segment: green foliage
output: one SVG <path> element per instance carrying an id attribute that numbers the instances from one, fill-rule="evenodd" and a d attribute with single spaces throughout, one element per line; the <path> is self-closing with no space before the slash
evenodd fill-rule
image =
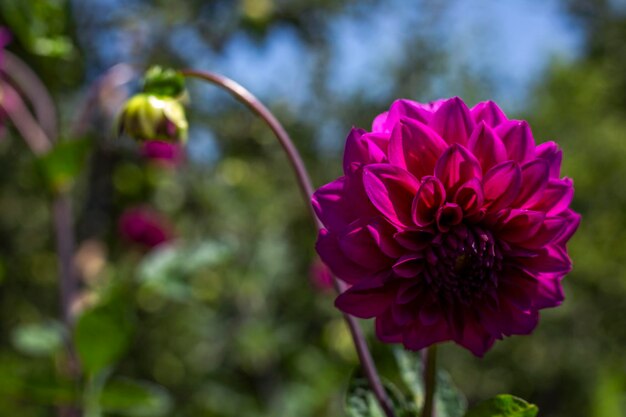
<path id="1" fill-rule="evenodd" d="M 88 154 L 91 149 L 92 145 L 88 138 L 78 140 L 66 140 L 58 142 L 53 149 L 38 159 L 40 170 L 51 192 L 55 193 L 68 191 L 82 171 Z"/>
<path id="2" fill-rule="evenodd" d="M 63 330 L 61 324 L 51 321 L 46 323 L 40 323 L 26 324 L 18 327 L 13 331 L 12 338 L 13 344 L 17 350 L 23 353 L 34 356 L 49 356 L 59 351 L 63 345 Z"/>
<path id="3" fill-rule="evenodd" d="M 113 299 L 99 305 L 92 309 L 82 313 L 77 322 L 74 337 L 75 346 L 82 366 L 89 375 L 95 375 L 113 364 L 121 358 L 129 346 L 133 332 L 132 317 L 127 306 L 120 300 Z"/>
<path id="4" fill-rule="evenodd" d="M 524 400 L 508 394 L 502 394 L 485 401 L 470 409 L 464 417 L 535 417 L 539 411 L 536 405 L 528 403 Z"/>
<path id="5" fill-rule="evenodd" d="M 125 378 L 118 378 L 110 381 L 106 384 L 100 394 L 99 403 L 103 410 L 112 413 L 132 417 L 157 417 L 165 415 L 170 411 L 172 405 L 170 396 L 163 388 L 153 383 L 142 381 L 138 381 Z"/>
<path id="6" fill-rule="evenodd" d="M 185 92 L 185 78 L 181 73 L 173 69 L 167 68 L 163 68 L 159 66 L 154 66 L 147 70 L 144 76 L 143 89 L 144 93 L 160 96 L 165 96 L 177 98 L 182 96 Z"/>
<path id="7" fill-rule="evenodd" d="M 345 408 L 349 417 L 385 417 L 385 414 L 378 403 L 374 394 L 371 390 L 366 378 L 353 376 L 349 383 L 345 399 Z M 410 399 L 405 397 L 391 382 L 383 381 L 384 387 L 394 411 L 397 417 L 418 417 L 418 408 Z"/>

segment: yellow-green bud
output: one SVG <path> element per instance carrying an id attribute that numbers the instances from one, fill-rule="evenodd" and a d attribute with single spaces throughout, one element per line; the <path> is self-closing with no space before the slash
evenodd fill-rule
<path id="1" fill-rule="evenodd" d="M 176 98 L 143 93 L 135 95 L 127 101 L 118 119 L 118 133 L 127 135 L 138 141 L 160 140 L 174 142 L 185 142 L 187 137 L 188 125 L 183 105 Z"/>

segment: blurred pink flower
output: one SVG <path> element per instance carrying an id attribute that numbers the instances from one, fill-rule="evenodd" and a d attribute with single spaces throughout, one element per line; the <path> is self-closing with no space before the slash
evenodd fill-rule
<path id="1" fill-rule="evenodd" d="M 333 279 L 330 271 L 326 265 L 317 258 L 312 264 L 310 270 L 310 277 L 311 281 L 315 287 L 323 291 L 327 291 L 333 289 Z"/>
<path id="2" fill-rule="evenodd" d="M 125 211 L 121 216 L 118 223 L 118 229 L 123 238 L 128 241 L 134 243 L 147 249 L 153 248 L 174 238 L 173 229 L 168 220 L 154 210 L 143 207 L 135 207 Z"/>
<path id="3" fill-rule="evenodd" d="M 494 102 L 482 102 L 470 110 L 460 98 L 453 98 L 424 104 L 406 100 L 395 101 L 388 111 L 375 118 L 371 132 L 354 128 L 347 137 L 343 166 L 344 176 L 320 188 L 314 195 L 312 203 L 325 228 L 318 235 L 317 252 L 334 273 L 352 286 L 337 298 L 336 306 L 344 312 L 363 318 L 376 318 L 377 336 L 386 343 L 403 343 L 406 348 L 416 350 L 450 339 L 481 357 L 498 340 L 510 335 L 530 333 L 537 326 L 540 309 L 558 306 L 564 299 L 560 280 L 572 269 L 565 245 L 578 227 L 580 216 L 569 208 L 574 193 L 572 179 L 560 177 L 561 151 L 553 141 L 536 146 L 529 125 L 524 121 L 509 120 Z"/>
<path id="4" fill-rule="evenodd" d="M 181 145 L 171 142 L 152 140 L 153 141 L 148 141 L 142 144 L 142 155 L 155 163 L 165 167 L 175 167 L 181 163 L 183 158 L 183 151 Z"/>
<path id="5" fill-rule="evenodd" d="M 11 34 L 6 28 L 0 27 L 0 139 L 3 135 L 5 130 L 4 121 L 6 117 L 4 107 L 11 103 L 6 103 L 7 99 L 7 94 L 3 93 L 1 84 L 4 78 L 3 73 L 4 58 L 3 54 L 5 46 L 11 41 Z"/>

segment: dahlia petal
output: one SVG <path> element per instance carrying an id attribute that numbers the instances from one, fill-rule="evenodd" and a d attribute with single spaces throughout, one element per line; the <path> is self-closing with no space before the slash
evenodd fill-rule
<path id="1" fill-rule="evenodd" d="M 515 207 L 530 208 L 540 200 L 547 185 L 549 176 L 549 167 L 546 161 L 542 159 L 537 159 L 523 165 L 521 168 L 521 182 L 520 191 L 516 199 L 512 204 Z"/>
<path id="2" fill-rule="evenodd" d="M 374 272 L 370 271 L 350 260 L 343 252 L 340 247 L 336 236 L 325 229 L 320 230 L 316 244 L 316 249 L 321 259 L 337 277 L 350 284 L 354 284 L 364 279 L 371 278 Z"/>
<path id="3" fill-rule="evenodd" d="M 367 269 L 377 271 L 389 266 L 391 263 L 391 259 L 385 255 L 376 244 L 367 226 L 363 221 L 357 220 L 350 225 L 348 231 L 343 235 L 338 237 L 339 246 L 343 253 L 353 262 Z"/>
<path id="4" fill-rule="evenodd" d="M 500 138 L 507 150 L 508 158 L 522 164 L 534 158 L 535 154 L 535 142 L 530 127 L 527 122 L 511 120 L 503 123 L 496 128 L 495 132 Z"/>
<path id="5" fill-rule="evenodd" d="M 344 174 L 348 175 L 356 171 L 361 165 L 384 162 L 387 159 L 386 156 L 380 148 L 366 135 L 364 130 L 353 128 L 350 132 L 346 140 L 343 164 Z"/>
<path id="6" fill-rule="evenodd" d="M 420 251 L 430 245 L 433 240 L 434 236 L 431 231 L 421 230 L 404 230 L 394 234 L 394 239 L 402 246 L 407 249 L 414 251 Z"/>
<path id="7" fill-rule="evenodd" d="M 388 151 L 390 163 L 397 165 L 405 169 L 412 174 L 418 179 L 426 175 L 432 175 L 434 171 L 435 165 L 438 159 L 448 146 L 444 140 L 435 132 L 426 125 L 411 119 L 403 118 L 394 127 L 390 138 Z"/>
<path id="8" fill-rule="evenodd" d="M 445 201 L 446 197 L 446 193 L 443 184 L 435 177 L 431 176 L 427 176 L 422 178 L 421 184 L 412 203 L 412 218 L 414 223 L 420 227 L 426 227 L 434 222 L 436 213 Z"/>
<path id="9" fill-rule="evenodd" d="M 432 112 L 430 109 L 428 104 L 425 105 L 408 99 L 399 99 L 394 101 L 390 107 L 388 116 L 386 121 L 388 129 L 390 128 L 401 120 L 407 118 L 415 120 L 425 124 L 429 123 L 432 117 Z"/>
<path id="10" fill-rule="evenodd" d="M 531 333 L 536 327 L 538 323 L 539 317 L 538 311 L 531 309 L 528 310 L 520 309 L 510 302 L 501 300 L 500 313 L 499 319 L 500 318 L 503 334 L 508 336 L 513 335 L 526 335 Z"/>
<path id="11" fill-rule="evenodd" d="M 380 114 L 374 118 L 372 125 L 372 131 L 375 132 L 384 132 L 386 129 L 386 122 L 388 117 L 388 113 L 387 111 Z"/>
<path id="12" fill-rule="evenodd" d="M 526 272 L 533 276 L 537 277 L 544 273 L 551 274 L 557 274 L 566 275 L 571 269 L 571 261 L 563 247 L 552 244 L 538 251 L 536 256 L 532 257 L 522 257 L 516 258 L 516 263 Z"/>
<path id="13" fill-rule="evenodd" d="M 556 179 L 550 179 L 540 199 L 531 207 L 533 210 L 544 211 L 549 216 L 554 216 L 560 214 L 568 208 L 573 198 L 574 193 L 573 182 L 568 177 L 562 180 Z"/>
<path id="14" fill-rule="evenodd" d="M 400 304 L 394 303 L 391 307 L 392 316 L 394 321 L 400 326 L 404 326 L 408 325 L 417 320 L 419 312 L 416 309 L 412 304 Z"/>
<path id="15" fill-rule="evenodd" d="M 383 215 L 394 225 L 401 228 L 405 228 L 412 224 L 411 215 L 411 207 L 413 198 L 418 189 L 419 183 L 412 175 L 403 169 L 393 165 L 385 164 L 373 164 L 365 167 L 363 173 L 363 182 L 367 195 L 372 203 L 378 210 Z"/>
<path id="16" fill-rule="evenodd" d="M 441 309 L 437 303 L 433 302 L 425 304 L 420 310 L 419 313 L 419 318 L 422 323 L 427 326 L 433 325 L 444 318 Z"/>
<path id="17" fill-rule="evenodd" d="M 386 288 L 383 280 L 378 278 L 361 282 L 354 285 L 338 296 L 335 301 L 335 306 L 345 313 L 361 318 L 371 318 L 379 315 L 389 308 L 393 300 L 394 294 L 393 288 Z"/>
<path id="18" fill-rule="evenodd" d="M 507 160 L 507 151 L 504 145 L 500 139 L 488 125 L 484 122 L 481 122 L 474 130 L 469 140 L 468 145 L 469 150 L 474 154 L 482 167 L 484 173 L 488 171 L 491 167 Z"/>
<path id="19" fill-rule="evenodd" d="M 481 326 L 479 322 L 468 315 L 465 321 L 462 333 L 459 337 L 455 337 L 454 341 L 472 352 L 476 357 L 483 357 L 485 353 L 489 350 L 495 341 L 495 338 Z"/>
<path id="20" fill-rule="evenodd" d="M 446 190 L 448 196 L 452 197 L 461 185 L 472 179 L 482 177 L 482 171 L 479 163 L 476 159 L 466 148 L 461 145 L 453 145 L 444 152 L 437 162 L 435 168 L 435 176 L 440 179 Z"/>
<path id="21" fill-rule="evenodd" d="M 437 133 L 449 144 L 458 144 L 465 145 L 474 128 L 474 122 L 469 110 L 463 101 L 459 97 L 455 97 L 443 102 L 434 114 L 430 124 Z"/>
<path id="22" fill-rule="evenodd" d="M 504 208 L 509 206 L 516 198 L 519 192 L 521 185 L 521 171 L 518 165 L 512 161 L 508 161 L 497 165 L 488 171 L 483 180 L 483 187 L 485 200 L 485 204 L 489 212 L 495 213 Z"/>
<path id="23" fill-rule="evenodd" d="M 518 243 L 522 247 L 534 249 L 539 249 L 551 243 L 556 242 L 558 238 L 563 232 L 564 228 L 566 228 L 568 220 L 562 217 L 546 218 L 535 234 L 531 235 L 529 239 Z"/>
<path id="24" fill-rule="evenodd" d="M 413 280 L 404 280 L 399 283 L 397 294 L 396 293 L 395 302 L 401 304 L 405 304 L 410 303 L 423 296 L 423 282 L 417 282 Z"/>
<path id="25" fill-rule="evenodd" d="M 340 178 L 317 189 L 313 195 L 312 200 L 312 205 L 317 216 L 326 227 L 332 230 L 338 230 L 343 228 L 352 221 L 353 215 L 349 207 L 345 202 L 345 196 L 344 192 L 346 181 L 345 176 Z"/>
<path id="26" fill-rule="evenodd" d="M 416 320 L 411 327 L 403 333 L 403 344 L 408 349 L 417 351 L 443 341 L 450 340 L 450 333 L 447 322 L 443 319 L 438 322 L 430 326 L 425 325 Z"/>
<path id="27" fill-rule="evenodd" d="M 527 293 L 531 294 L 532 304 L 532 308 L 539 309 L 555 307 L 561 304 L 564 299 L 564 295 L 561 283 L 562 276 L 551 274 L 540 274 L 536 277 L 529 274 L 517 268 L 508 268 L 502 275 L 504 281 L 514 282 L 519 287 L 524 288 Z"/>
<path id="28" fill-rule="evenodd" d="M 483 122 L 492 127 L 494 127 L 508 120 L 506 116 L 496 103 L 492 101 L 485 101 L 479 103 L 472 108 L 470 112 L 476 124 Z"/>
<path id="29" fill-rule="evenodd" d="M 385 220 L 381 218 L 376 218 L 371 221 L 367 228 L 372 238 L 376 244 L 384 254 L 391 258 L 399 258 L 406 250 L 392 237 L 396 232 L 394 228 Z"/>
<path id="30" fill-rule="evenodd" d="M 397 262 L 392 266 L 393 270 L 396 275 L 402 278 L 414 278 L 422 272 L 424 268 L 424 264 L 423 255 L 419 254 L 411 254 L 400 257 Z"/>
<path id="31" fill-rule="evenodd" d="M 544 223 L 545 213 L 528 210 L 512 209 L 507 216 L 503 217 L 495 227 L 498 237 L 508 242 L 514 243 L 527 242 L 537 233 Z"/>
<path id="32" fill-rule="evenodd" d="M 484 195 L 482 185 L 479 179 L 474 178 L 462 185 L 457 191 L 454 197 L 453 201 L 461 207 L 465 216 L 471 216 L 477 213 L 483 207 L 484 201 Z"/>
<path id="33" fill-rule="evenodd" d="M 388 147 L 390 138 L 390 134 L 381 132 L 369 132 L 364 134 L 362 138 L 374 143 L 386 156 L 388 152 Z"/>
<path id="34" fill-rule="evenodd" d="M 390 308 L 380 315 L 376 317 L 375 324 L 375 329 L 377 337 L 382 341 L 386 343 L 402 343 L 402 334 L 404 327 L 397 324 L 393 318 L 391 308 Z"/>
<path id="35" fill-rule="evenodd" d="M 580 224 L 581 219 L 581 215 L 577 213 L 570 209 L 568 209 L 560 216 L 567 219 L 567 224 L 563 229 L 561 233 L 556 240 L 559 243 L 565 245 L 569 240 L 575 232 Z"/>
<path id="36" fill-rule="evenodd" d="M 559 178 L 562 159 L 562 152 L 558 145 L 554 142 L 551 141 L 538 145 L 535 150 L 536 156 L 545 160 L 548 162 L 550 169 L 550 178 Z"/>
<path id="37" fill-rule="evenodd" d="M 444 233 L 449 231 L 451 227 L 460 224 L 463 219 L 463 212 L 461 208 L 458 204 L 452 203 L 447 203 L 437 211 L 436 218 L 436 223 L 439 230 Z"/>

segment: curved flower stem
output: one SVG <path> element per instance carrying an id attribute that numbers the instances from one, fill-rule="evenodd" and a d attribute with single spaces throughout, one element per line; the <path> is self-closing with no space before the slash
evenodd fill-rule
<path id="1" fill-rule="evenodd" d="M 436 388 L 436 367 L 437 345 L 435 344 L 423 351 L 424 375 L 425 397 L 424 406 L 422 412 L 422 417 L 432 417 L 435 415 L 434 404 L 434 399 Z"/>
<path id="2" fill-rule="evenodd" d="M 5 52 L 6 61 L 3 70 L 9 77 L 17 82 L 23 92 L 28 95 L 38 117 L 34 118 L 16 90 L 6 82 L 2 83 L 2 95 L 0 104 L 35 156 L 39 157 L 49 152 L 58 136 L 56 120 L 56 110 L 48 92 L 43 84 L 29 67 L 18 58 Z M 57 247 L 59 278 L 59 290 L 61 309 L 61 319 L 67 331 L 67 336 L 65 343 L 67 354 L 67 372 L 77 382 L 81 374 L 80 365 L 71 338 L 71 331 L 73 327 L 73 320 L 71 309 L 78 288 L 78 284 L 73 262 L 75 244 L 72 219 L 71 202 L 68 193 L 60 193 L 55 196 L 52 205 L 52 215 Z M 72 407 L 59 407 L 59 413 L 60 417 L 80 417 L 80 411 Z"/>
<path id="3" fill-rule="evenodd" d="M 180 72 L 187 77 L 197 78 L 213 84 L 227 91 L 250 109 L 254 113 L 265 121 L 273 132 L 283 148 L 292 166 L 307 207 L 317 228 L 321 230 L 323 226 L 313 210 L 310 202 L 314 189 L 301 157 L 285 129 L 267 107 L 260 102 L 252 93 L 236 82 L 226 77 L 209 72 L 190 69 L 185 69 Z M 361 365 L 376 397 L 387 417 L 394 417 L 393 409 L 381 382 L 375 365 L 361 329 L 356 319 L 348 314 L 343 314 L 348 325 Z M 335 287 L 339 293 L 345 291 L 346 285 L 333 276 Z"/>

